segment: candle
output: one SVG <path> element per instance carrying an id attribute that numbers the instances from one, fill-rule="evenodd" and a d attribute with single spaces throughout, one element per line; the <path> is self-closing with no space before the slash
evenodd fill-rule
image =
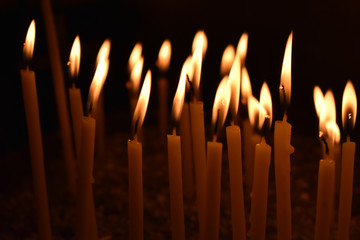
<path id="1" fill-rule="evenodd" d="M 290 154 L 294 153 L 294 149 L 291 145 L 291 124 L 287 122 L 287 117 L 286 113 L 287 107 L 290 103 L 291 95 L 291 68 L 292 40 L 293 36 L 291 32 L 289 36 L 285 50 L 281 74 L 280 91 L 280 97 L 281 101 L 284 106 L 284 116 L 282 121 L 275 121 L 274 134 L 274 160 L 275 172 L 276 194 L 277 233 L 277 235 L 279 240 L 290 240 L 292 237 L 292 227 L 291 206 L 290 183 L 290 173 L 291 169 L 290 164 Z"/>
<path id="2" fill-rule="evenodd" d="M 61 61 L 59 48 L 51 5 L 50 0 L 42 0 L 41 2 L 44 19 L 49 54 L 53 80 L 55 96 L 57 107 L 60 128 L 60 132 L 62 141 L 62 145 L 64 152 L 65 163 L 66 167 L 67 179 L 69 185 L 69 189 L 73 196 L 77 195 L 76 194 L 76 176 L 75 153 L 73 148 L 73 144 L 71 128 L 68 107 L 64 83 L 64 78 Z"/>
<path id="3" fill-rule="evenodd" d="M 233 61 L 235 57 L 235 49 L 233 45 L 231 44 L 229 44 L 225 49 L 223 53 L 220 68 L 220 75 L 224 76 L 229 74 Z"/>
<path id="4" fill-rule="evenodd" d="M 176 136 L 176 128 L 174 127 L 172 136 L 171 134 L 167 134 L 168 158 L 169 179 L 170 195 L 171 219 L 172 239 L 185 239 L 184 209 L 183 204 L 183 196 L 182 173 L 181 136 Z M 186 80 L 186 74 L 189 61 L 185 61 L 185 62 L 182 68 L 181 74 L 176 93 L 174 97 L 172 111 L 172 121 L 176 124 L 179 119 L 181 115 L 182 108 L 184 103 Z"/>
<path id="5" fill-rule="evenodd" d="M 350 142 L 349 130 L 355 126 L 357 110 L 357 100 L 355 90 L 351 81 L 348 81 L 345 88 L 343 95 L 342 106 L 342 115 L 343 129 L 348 131 L 347 141 L 342 144 L 342 159 L 340 191 L 339 207 L 338 218 L 338 232 L 337 239 L 349 239 L 349 232 L 351 216 L 352 197 L 353 187 L 354 160 L 355 154 L 356 143 L 351 141 Z"/>
<path id="6" fill-rule="evenodd" d="M 131 240 L 138 239 L 143 239 L 143 187 L 142 164 L 142 144 L 138 141 L 137 136 L 138 129 L 140 129 L 144 120 L 147 108 L 150 95 L 151 85 L 151 72 L 152 71 L 148 70 L 140 94 L 139 99 L 136 105 L 134 112 L 132 124 L 133 125 L 134 139 L 132 140 L 128 140 L 128 145 L 129 189 L 129 237 Z"/>
<path id="7" fill-rule="evenodd" d="M 157 65 L 159 69 L 160 73 L 160 76 L 158 82 L 158 108 L 159 120 L 160 136 L 165 136 L 166 133 L 168 129 L 168 116 L 168 81 L 164 75 L 167 71 L 169 67 L 170 63 L 171 55 L 171 43 L 167 38 L 163 43 L 160 49 L 158 56 Z"/>
<path id="8" fill-rule="evenodd" d="M 28 132 L 28 137 L 30 149 L 30 154 L 34 188 L 34 202 L 36 210 L 37 223 L 39 238 L 41 240 L 51 239 L 51 231 L 49 210 L 46 186 L 46 181 L 44 165 L 44 158 L 42 140 L 40 121 L 36 85 L 35 75 L 34 71 L 29 70 L 28 65 L 27 68 L 20 70 L 25 113 Z M 32 20 L 27 33 L 23 51 L 25 60 L 30 61 L 32 57 L 35 39 L 35 21 Z"/>
<path id="9" fill-rule="evenodd" d="M 136 64 L 136 62 L 141 58 L 142 52 L 143 45 L 139 42 L 137 43 L 136 43 L 130 55 L 128 63 L 128 72 L 131 73 Z"/>
<path id="10" fill-rule="evenodd" d="M 263 136 L 261 142 L 257 144 L 255 149 L 254 170 L 254 174 L 252 190 L 251 209 L 250 222 L 251 226 L 250 235 L 252 240 L 258 240 L 260 239 L 265 240 L 266 226 L 267 207 L 268 187 L 268 181 L 269 169 L 271 158 L 271 147 L 267 144 Z M 266 83 L 264 83 L 262 87 L 260 95 L 259 126 L 260 130 L 263 125 L 264 128 L 268 127 L 270 128 L 272 120 L 272 108 L 271 97 L 270 92 Z M 265 126 L 264 122 L 267 118 L 269 126 Z M 249 104 L 253 105 L 252 103 Z"/>

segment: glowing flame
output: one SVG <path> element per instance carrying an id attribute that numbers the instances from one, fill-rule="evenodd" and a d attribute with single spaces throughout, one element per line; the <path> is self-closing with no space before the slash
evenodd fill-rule
<path id="1" fill-rule="evenodd" d="M 323 93 L 320 88 L 321 87 L 315 86 L 313 92 L 314 103 L 317 115 L 320 120 L 321 110 L 322 112 L 322 107 L 324 103 L 324 97 Z"/>
<path id="2" fill-rule="evenodd" d="M 235 57 L 229 76 L 229 79 L 231 87 L 231 101 L 230 105 L 231 113 L 234 119 L 237 115 L 239 103 L 240 91 L 240 59 L 239 57 Z"/>
<path id="3" fill-rule="evenodd" d="M 260 111 L 259 116 L 259 128 L 261 129 L 264 123 L 266 118 L 269 118 L 269 127 L 271 127 L 272 123 L 272 100 L 271 96 L 270 91 L 266 82 L 264 82 L 261 89 L 260 94 L 260 107 L 264 109 L 266 111 Z"/>
<path id="4" fill-rule="evenodd" d="M 204 57 L 206 53 L 207 49 L 208 43 L 207 37 L 203 30 L 199 30 L 195 35 L 193 40 L 192 49 L 193 54 L 194 54 L 197 47 L 201 42 L 202 48 L 202 57 Z"/>
<path id="5" fill-rule="evenodd" d="M 70 54 L 69 61 L 68 63 L 69 67 L 70 75 L 73 77 L 77 77 L 79 73 L 80 61 L 81 56 L 81 52 L 80 41 L 79 36 L 76 36 L 75 40 L 74 40 Z"/>
<path id="6" fill-rule="evenodd" d="M 92 108 L 92 112 L 96 108 L 98 99 L 104 84 L 105 80 L 107 76 L 109 65 L 109 59 L 101 59 L 98 64 L 92 81 L 90 87 L 88 101 L 88 107 L 90 111 L 90 105 Z"/>
<path id="7" fill-rule="evenodd" d="M 293 33 L 291 32 L 288 38 L 285 50 L 283 61 L 281 74 L 280 89 L 280 97 L 281 101 L 287 105 L 290 104 L 291 96 L 291 69 L 292 49 Z"/>
<path id="8" fill-rule="evenodd" d="M 195 49 L 193 50 L 192 63 L 193 73 L 193 77 L 192 81 L 195 94 L 196 97 L 197 95 L 200 83 L 202 64 L 203 54 L 204 48 L 204 44 L 206 37 L 204 33 L 202 32 L 203 35 L 199 35 L 204 37 L 197 37 L 198 33 L 197 34 L 194 39 L 193 45 L 193 47 L 195 43 Z"/>
<path id="9" fill-rule="evenodd" d="M 177 89 L 173 100 L 172 113 L 172 117 L 174 121 L 178 121 L 180 118 L 184 102 L 185 94 L 186 78 L 187 70 L 191 60 L 189 57 L 184 63 L 182 69 Z"/>
<path id="10" fill-rule="evenodd" d="M 249 120 L 252 126 L 254 127 L 256 124 L 256 120 L 258 119 L 260 108 L 260 104 L 258 100 L 253 96 L 251 96 L 253 95 L 249 96 L 247 103 L 248 107 L 248 112 Z"/>
<path id="11" fill-rule="evenodd" d="M 111 45 L 111 41 L 108 39 L 107 39 L 103 42 L 102 46 L 101 46 L 97 56 L 96 62 L 96 66 L 98 65 L 99 61 L 101 61 L 103 59 L 108 59 L 109 57 Z"/>
<path id="12" fill-rule="evenodd" d="M 336 108 L 334 96 L 331 90 L 329 90 L 325 93 L 323 105 L 321 109 L 320 120 L 320 130 L 324 132 L 326 132 L 326 123 L 329 122 L 336 122 Z"/>
<path id="13" fill-rule="evenodd" d="M 249 75 L 247 70 L 246 67 L 242 67 L 241 74 L 241 95 L 243 100 L 247 101 L 247 100 L 251 95 L 252 97 L 252 89 Z"/>
<path id="14" fill-rule="evenodd" d="M 230 84 L 228 84 L 228 78 L 226 75 L 222 80 L 219 85 L 215 96 L 212 114 L 212 125 L 215 130 L 219 131 L 222 127 L 225 121 L 228 111 L 230 101 L 230 97 L 231 93 Z M 216 129 L 215 128 L 216 125 Z"/>
<path id="15" fill-rule="evenodd" d="M 241 63 L 244 65 L 247 53 L 248 43 L 248 35 L 245 31 L 245 33 L 243 33 L 239 40 L 236 52 L 240 57 Z"/>
<path id="16" fill-rule="evenodd" d="M 143 48 L 142 44 L 138 42 L 134 47 L 130 55 L 128 63 L 128 71 L 131 72 L 135 64 L 140 57 L 141 57 L 142 53 L 142 48 Z"/>
<path id="17" fill-rule="evenodd" d="M 145 116 L 146 113 L 149 100 L 151 88 L 151 72 L 152 71 L 148 70 L 139 96 L 138 102 L 137 102 L 133 117 L 133 126 L 136 134 L 138 128 L 139 130 L 142 126 Z"/>
<path id="18" fill-rule="evenodd" d="M 329 138 L 332 144 L 341 142 L 340 141 L 340 130 L 336 122 L 327 122 L 325 125 L 325 130 L 326 128 L 327 135 Z"/>
<path id="19" fill-rule="evenodd" d="M 141 56 L 135 64 L 131 72 L 130 77 L 130 83 L 131 83 L 130 87 L 132 90 L 133 94 L 137 94 L 139 90 L 140 83 L 143 67 L 144 60 Z"/>
<path id="20" fill-rule="evenodd" d="M 228 74 L 231 68 L 232 64 L 234 60 L 235 54 L 235 49 L 233 45 L 229 44 L 225 49 L 223 53 L 221 62 L 220 71 L 221 75 L 224 75 Z"/>
<path id="21" fill-rule="evenodd" d="M 167 71 L 169 67 L 170 63 L 171 55 L 171 44 L 170 40 L 166 39 L 163 43 L 159 51 L 157 65 L 161 71 Z"/>
<path id="22" fill-rule="evenodd" d="M 35 23 L 34 18 L 31 22 L 30 26 L 29 26 L 25 41 L 24 45 L 23 50 L 24 57 L 26 61 L 30 61 L 30 60 L 32 57 L 34 49 L 35 38 L 35 34 L 36 30 L 35 27 Z"/>
<path id="23" fill-rule="evenodd" d="M 357 109 L 357 99 L 355 90 L 353 85 L 351 81 L 348 81 L 345 87 L 343 95 L 342 104 L 342 118 L 343 128 L 348 127 L 354 127 L 356 121 Z M 351 122 L 351 126 L 347 126 L 349 119 Z"/>

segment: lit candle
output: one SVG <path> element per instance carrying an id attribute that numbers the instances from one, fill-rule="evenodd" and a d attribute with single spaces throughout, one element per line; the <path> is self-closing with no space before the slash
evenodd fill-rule
<path id="1" fill-rule="evenodd" d="M 129 92 L 130 110 L 131 114 L 133 114 L 138 99 L 140 83 L 143 67 L 144 62 L 144 58 L 141 56 L 142 52 L 142 45 L 141 43 L 137 43 L 134 47 L 129 58 L 128 65 L 128 70 L 130 74 L 130 78 L 128 82 L 126 84 L 126 88 L 127 86 Z"/>
<path id="2" fill-rule="evenodd" d="M 224 76 L 229 74 L 231 67 L 235 57 L 235 49 L 233 45 L 231 44 L 229 44 L 225 49 L 223 53 L 220 68 L 220 75 Z"/>
<path id="3" fill-rule="evenodd" d="M 254 168 L 254 176 L 253 180 L 252 193 L 250 219 L 251 228 L 250 232 L 250 236 L 252 240 L 265 240 L 266 236 L 266 223 L 267 209 L 268 187 L 268 182 L 269 170 L 271 158 L 271 148 L 267 143 L 266 145 L 265 137 L 264 135 L 260 143 L 256 145 L 255 151 Z M 267 126 L 270 128 L 272 120 L 272 104 L 270 92 L 266 83 L 264 83 L 261 90 L 260 97 L 259 124 L 260 130 L 263 126 L 265 130 Z M 263 123 L 269 123 L 269 127 L 268 125 Z M 265 122 L 266 118 L 268 120 Z"/>
<path id="4" fill-rule="evenodd" d="M 171 219 L 172 239 L 179 239 L 177 240 L 185 239 L 184 209 L 183 204 L 183 196 L 182 173 L 182 166 L 181 143 L 181 137 L 176 135 L 176 127 L 174 127 L 173 134 L 167 134 L 168 158 L 169 179 L 170 195 Z M 184 103 L 186 80 L 186 74 L 189 61 L 186 61 L 183 66 L 180 77 L 176 93 L 174 97 L 172 111 L 172 119 L 175 125 L 179 120 L 181 115 L 182 109 Z"/>
<path id="5" fill-rule="evenodd" d="M 72 134 L 67 101 L 61 60 L 59 46 L 56 33 L 56 29 L 52 10 L 50 0 L 43 0 L 41 1 L 43 16 L 44 14 L 44 21 L 46 33 L 50 61 L 52 72 L 52 76 L 57 107 L 58 118 L 59 118 L 60 131 L 64 153 L 65 163 L 66 167 L 67 179 L 69 185 L 69 189 L 73 196 L 77 195 L 76 194 L 76 175 L 75 154 L 73 144 Z"/>
<path id="6" fill-rule="evenodd" d="M 128 156 L 129 178 L 129 238 L 132 240 L 139 239 L 143 239 L 143 187 L 142 164 L 142 144 L 138 141 L 137 136 L 138 131 L 141 127 L 143 123 L 145 116 L 147 108 L 150 95 L 151 85 L 151 72 L 152 71 L 148 70 L 139 96 L 139 99 L 136 105 L 134 112 L 132 124 L 133 125 L 134 139 L 132 140 L 128 140 Z"/>
<path id="7" fill-rule="evenodd" d="M 195 36 L 194 40 L 196 47 L 193 53 L 191 65 L 192 65 L 193 74 L 192 85 L 194 92 L 194 100 L 190 104 L 190 122 L 191 126 L 192 146 L 193 156 L 195 168 L 196 191 L 197 197 L 198 216 L 199 224 L 200 236 L 204 230 L 205 213 L 204 210 L 205 199 L 206 169 L 206 162 L 205 139 L 204 117 L 203 108 L 203 102 L 197 101 L 199 96 L 199 89 L 201 73 L 202 61 L 204 53 L 204 49 L 207 43 L 206 37 L 204 33 Z M 196 38 L 196 36 L 204 36 L 200 37 Z"/>
<path id="8" fill-rule="evenodd" d="M 351 81 L 347 82 L 343 95 L 342 106 L 342 115 L 343 129 L 348 131 L 347 141 L 342 144 L 342 160 L 340 190 L 339 210 L 338 215 L 338 232 L 337 239 L 349 239 L 349 232 L 351 216 L 353 185 L 354 162 L 356 143 L 351 141 L 350 140 L 350 130 L 355 126 L 357 110 L 357 99 L 356 95 L 355 90 Z"/>
<path id="9" fill-rule="evenodd" d="M 168 87 L 168 81 L 164 75 L 167 71 L 169 67 L 170 63 L 171 55 L 171 43 L 167 38 L 163 43 L 160 49 L 158 56 L 157 65 L 159 69 L 160 73 L 160 77 L 158 80 L 158 107 L 159 121 L 159 125 L 161 137 L 165 135 L 168 129 Z"/>
<path id="10" fill-rule="evenodd" d="M 290 173 L 291 169 L 290 164 L 290 154 L 294 153 L 294 149 L 291 145 L 291 124 L 287 122 L 287 117 L 286 110 L 290 103 L 291 95 L 291 67 L 292 45 L 293 34 L 291 33 L 289 36 L 285 50 L 281 74 L 280 91 L 280 97 L 281 101 L 284 106 L 284 113 L 283 120 L 275 121 L 274 134 L 274 160 L 275 172 L 276 194 L 277 233 L 277 235 L 279 240 L 290 240 L 292 237 L 292 227 L 291 206 L 290 183 Z"/>
<path id="11" fill-rule="evenodd" d="M 142 48 L 143 48 L 141 43 L 139 42 L 137 43 L 136 43 L 130 55 L 128 63 L 128 72 L 131 73 L 133 69 L 134 68 L 137 61 L 141 58 L 142 52 Z"/>
<path id="12" fill-rule="evenodd" d="M 28 133 L 28 137 L 30 149 L 30 154 L 34 188 L 34 202 L 36 210 L 38 232 L 40 240 L 46 240 L 51 239 L 51 231 L 49 210 L 46 186 L 46 181 L 44 165 L 44 158 L 42 140 L 40 121 L 36 85 L 35 75 L 34 71 L 29 70 L 28 66 L 24 69 L 20 70 L 25 113 Z M 32 58 L 35 40 L 35 21 L 32 20 L 27 33 L 23 50 L 25 61 L 28 63 Z"/>
<path id="13" fill-rule="evenodd" d="M 87 107 L 88 112 L 87 116 L 82 118 L 81 125 L 81 142 L 79 154 L 79 191 L 78 204 L 79 224 L 78 235 L 79 239 L 97 239 L 98 237 L 96 221 L 94 199 L 92 185 L 94 182 L 93 176 L 94 154 L 96 121 L 93 115 L 97 108 L 99 97 L 107 75 L 109 66 L 109 61 L 108 57 L 110 49 L 110 45 L 104 45 L 100 48 L 99 53 L 104 53 L 104 56 L 98 59 L 97 67 L 89 91 Z"/>

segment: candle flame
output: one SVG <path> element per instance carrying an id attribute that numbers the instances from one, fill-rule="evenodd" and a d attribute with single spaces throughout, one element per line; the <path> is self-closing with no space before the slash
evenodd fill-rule
<path id="1" fill-rule="evenodd" d="M 96 67 L 102 59 L 108 59 L 109 57 L 111 45 L 111 41 L 108 39 L 106 39 L 101 46 L 97 56 L 96 63 Z"/>
<path id="2" fill-rule="evenodd" d="M 131 72 L 130 77 L 130 89 L 131 89 L 133 94 L 137 95 L 139 91 L 140 82 L 143 68 L 144 58 L 142 57 L 140 57 L 135 64 Z"/>
<path id="3" fill-rule="evenodd" d="M 246 102 L 249 97 L 252 96 L 252 89 L 249 75 L 247 70 L 246 67 L 242 67 L 241 74 L 241 93 L 242 99 Z"/>
<path id="4" fill-rule="evenodd" d="M 342 120 L 343 128 L 348 127 L 352 128 L 355 126 L 357 111 L 357 99 L 355 90 L 353 85 L 351 81 L 348 81 L 345 87 L 343 95 L 342 104 Z M 350 121 L 351 125 L 352 126 L 347 126 Z"/>
<path id="5" fill-rule="evenodd" d="M 231 44 L 229 44 L 225 49 L 222 56 L 221 64 L 220 69 L 220 73 L 221 75 L 225 75 L 228 74 L 231 68 L 232 64 L 234 60 L 235 54 L 235 49 L 233 45 Z"/>
<path id="6" fill-rule="evenodd" d="M 336 122 L 327 122 L 325 125 L 326 133 L 330 140 L 333 144 L 341 142 L 340 141 L 340 130 Z"/>
<path id="7" fill-rule="evenodd" d="M 265 119 L 269 119 L 269 127 L 271 127 L 272 123 L 272 100 L 271 96 L 270 91 L 266 82 L 264 82 L 261 89 L 260 94 L 260 107 L 264 109 L 266 111 L 260 111 L 259 114 L 259 126 L 260 130 L 262 128 L 265 121 Z"/>
<path id="8" fill-rule="evenodd" d="M 288 38 L 285 50 L 283 61 L 281 74 L 280 89 L 280 100 L 287 105 L 291 104 L 290 103 L 291 97 L 291 75 L 292 51 L 293 33 L 291 32 Z"/>
<path id="9" fill-rule="evenodd" d="M 236 54 L 238 54 L 240 56 L 241 64 L 244 65 L 247 53 L 248 43 L 248 35 L 246 32 L 242 34 L 238 43 L 237 50 L 236 49 Z"/>
<path id="10" fill-rule="evenodd" d="M 29 27 L 27 33 L 24 45 L 23 50 L 24 57 L 26 61 L 30 61 L 32 57 L 34 49 L 35 37 L 36 30 L 35 25 L 35 21 L 34 18 L 31 22 Z"/>
<path id="11" fill-rule="evenodd" d="M 179 81 L 175 95 L 173 100 L 172 113 L 172 117 L 175 122 L 177 122 L 180 118 L 182 112 L 184 101 L 185 96 L 186 76 L 188 67 L 191 61 L 191 59 L 189 58 L 187 58 L 183 65 L 181 72 Z"/>
<path id="12" fill-rule="evenodd" d="M 77 35 L 73 43 L 71 50 L 68 64 L 69 66 L 70 75 L 75 78 L 78 76 L 79 72 L 80 63 L 81 53 L 81 49 L 79 36 Z"/>
<path id="13" fill-rule="evenodd" d="M 159 51 L 157 65 L 158 66 L 160 70 L 164 72 L 168 70 L 170 64 L 171 54 L 171 44 L 170 40 L 166 39 L 163 43 Z"/>
<path id="14" fill-rule="evenodd" d="M 317 115 L 320 120 L 321 110 L 322 112 L 322 107 L 324 103 L 324 97 L 323 93 L 320 88 L 319 86 L 315 86 L 313 92 L 314 103 Z"/>
<path id="15" fill-rule="evenodd" d="M 205 33 L 203 31 L 199 31 L 195 36 L 193 43 L 193 52 L 192 59 L 193 77 L 192 81 L 195 94 L 195 96 L 197 96 L 200 83 L 202 65 L 202 61 L 204 53 L 204 50 L 207 47 L 207 42 Z M 206 43 L 206 47 L 205 46 L 205 41 Z"/>
<path id="16" fill-rule="evenodd" d="M 326 123 L 329 122 L 336 122 L 336 109 L 334 96 L 331 90 L 328 90 L 325 95 L 324 98 L 323 107 L 322 105 L 321 111 L 319 125 L 320 123 L 320 131 L 326 132 Z"/>
<path id="17" fill-rule="evenodd" d="M 194 37 L 192 47 L 192 53 L 194 54 L 197 47 L 201 42 L 202 48 L 202 57 L 204 57 L 206 53 L 207 49 L 208 43 L 207 37 L 204 31 L 202 30 L 201 30 L 197 32 Z"/>
<path id="18" fill-rule="evenodd" d="M 142 49 L 143 47 L 141 43 L 139 42 L 137 43 L 136 43 L 130 55 L 128 63 L 128 71 L 131 72 L 138 59 L 141 57 L 142 53 Z"/>
<path id="19" fill-rule="evenodd" d="M 225 76 L 220 83 L 217 89 L 214 101 L 213 109 L 212 114 L 212 124 L 214 130 L 215 130 L 214 134 L 215 133 L 221 129 L 225 121 L 228 111 L 230 100 L 231 90 L 230 88 L 231 86 L 228 81 L 228 77 L 226 76 Z"/>
<path id="20" fill-rule="evenodd" d="M 237 55 L 234 60 L 231 70 L 230 69 L 229 79 L 231 87 L 231 100 L 230 105 L 231 113 L 233 118 L 236 118 L 238 111 L 239 102 L 240 92 L 240 67 L 241 69 L 240 57 Z"/>
<path id="21" fill-rule="evenodd" d="M 134 132 L 136 135 L 137 130 L 141 128 L 145 117 L 149 100 L 151 88 L 151 70 L 148 70 L 139 96 L 138 102 L 137 102 L 133 117 L 133 124 Z"/>
<path id="22" fill-rule="evenodd" d="M 249 121 L 254 128 L 256 125 L 256 120 L 258 119 L 260 108 L 260 104 L 259 102 L 254 96 L 250 95 L 247 102 L 248 110 Z"/>

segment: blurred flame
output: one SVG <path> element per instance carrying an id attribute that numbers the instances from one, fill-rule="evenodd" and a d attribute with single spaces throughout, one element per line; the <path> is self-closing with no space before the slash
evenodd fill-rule
<path id="1" fill-rule="evenodd" d="M 231 44 L 229 44 L 225 49 L 222 56 L 221 64 L 220 69 L 220 73 L 221 75 L 225 75 L 228 74 L 231 68 L 232 64 L 234 60 L 235 54 L 235 49 L 233 45 Z"/>
<path id="2" fill-rule="evenodd" d="M 23 50 L 24 57 L 26 61 L 30 61 L 30 60 L 32 57 L 34 49 L 35 37 L 36 28 L 35 27 L 35 20 L 33 19 L 30 24 L 28 29 L 24 45 Z"/>
<path id="3" fill-rule="evenodd" d="M 319 86 L 315 86 L 313 92 L 314 103 L 317 115 L 320 120 L 321 110 L 322 112 L 322 107 L 324 103 L 324 96 Z"/>
<path id="4" fill-rule="evenodd" d="M 191 59 L 189 58 L 187 58 L 183 65 L 181 72 L 179 81 L 177 89 L 173 100 L 172 113 L 173 120 L 176 122 L 180 119 L 181 114 L 183 107 L 185 95 L 186 78 L 187 70 L 191 61 Z"/>
<path id="5" fill-rule="evenodd" d="M 130 76 L 130 80 L 131 84 L 130 87 L 133 93 L 133 94 L 137 94 L 139 90 L 140 82 L 143 68 L 144 58 L 142 57 L 140 57 L 135 64 L 131 72 Z"/>
<path id="6" fill-rule="evenodd" d="M 198 36 L 204 36 L 202 37 L 197 37 L 200 33 L 198 32 L 195 37 L 193 43 L 193 48 L 196 47 L 193 50 L 192 60 L 192 64 L 193 78 L 190 80 L 192 81 L 195 94 L 196 97 L 198 92 L 198 91 L 200 83 L 202 64 L 203 54 L 204 49 L 204 45 L 206 37 L 203 31 L 201 35 Z"/>
<path id="7" fill-rule="evenodd" d="M 237 50 L 236 49 L 236 54 L 240 56 L 241 64 L 244 65 L 247 53 L 248 43 L 248 35 L 246 32 L 242 34 L 238 43 Z"/>
<path id="8" fill-rule="evenodd" d="M 272 123 L 272 100 L 271 96 L 270 91 L 266 82 L 264 82 L 261 89 L 260 94 L 260 106 L 266 111 L 260 111 L 259 114 L 259 126 L 260 130 L 262 128 L 266 118 L 269 118 L 269 127 L 271 127 Z"/>
<path id="9" fill-rule="evenodd" d="M 98 64 L 92 81 L 90 87 L 88 101 L 88 107 L 90 103 L 92 105 L 92 109 L 95 109 L 97 104 L 98 99 L 102 89 L 108 72 L 109 64 L 109 59 L 101 59 Z"/>
<path id="10" fill-rule="evenodd" d="M 108 59 L 109 57 L 111 45 L 111 41 L 108 39 L 106 39 L 101 46 L 97 56 L 96 63 L 96 67 L 98 64 L 100 60 L 101 62 L 101 59 Z"/>
<path id="11" fill-rule="evenodd" d="M 69 65 L 70 75 L 73 77 L 77 77 L 79 73 L 80 62 L 81 54 L 81 49 L 79 36 L 77 35 L 73 43 L 72 48 L 70 54 L 68 65 Z"/>
<path id="12" fill-rule="evenodd" d="M 291 32 L 288 38 L 285 50 L 282 67 L 281 76 L 280 89 L 284 90 L 280 92 L 280 98 L 283 103 L 286 103 L 286 105 L 290 104 L 291 96 L 291 76 L 292 50 L 293 32 Z M 284 91 L 285 93 L 285 100 L 284 97 Z"/>
<path id="13" fill-rule="evenodd" d="M 229 79 L 231 87 L 231 98 L 230 107 L 231 113 L 234 119 L 237 115 L 239 103 L 240 91 L 240 57 L 236 56 L 233 63 L 232 67 L 229 74 Z"/>
<path id="14" fill-rule="evenodd" d="M 204 31 L 203 30 L 199 30 L 195 35 L 193 40 L 192 49 L 192 53 L 194 54 L 197 47 L 200 43 L 201 41 L 202 45 L 202 57 L 204 57 L 206 53 L 207 49 L 208 43 L 207 37 Z"/>
<path id="15" fill-rule="evenodd" d="M 325 125 L 325 127 L 327 134 L 329 138 L 332 143 L 332 144 L 341 142 L 340 141 L 340 130 L 336 122 L 327 122 Z"/>
<path id="16" fill-rule="evenodd" d="M 260 105 L 259 101 L 253 96 L 251 94 L 248 98 L 247 104 L 248 106 L 248 111 L 249 121 L 253 127 L 256 125 L 256 119 L 258 119 L 260 109 Z"/>
<path id="17" fill-rule="evenodd" d="M 334 96 L 331 90 L 328 90 L 325 95 L 323 105 L 321 109 L 320 120 L 320 131 L 326 132 L 326 123 L 329 122 L 336 122 L 336 108 Z"/>
<path id="18" fill-rule="evenodd" d="M 220 83 L 217 89 L 214 101 L 213 109 L 212 114 L 212 123 L 213 129 L 215 129 L 215 125 L 217 130 L 221 129 L 225 121 L 228 111 L 230 101 L 230 97 L 231 93 L 230 84 L 228 84 L 228 78 L 229 77 L 225 76 Z"/>
<path id="19" fill-rule="evenodd" d="M 149 100 L 151 88 L 151 70 L 148 70 L 139 96 L 138 102 L 137 102 L 133 117 L 133 126 L 136 134 L 137 130 L 137 129 L 141 129 L 145 116 L 146 113 Z"/>
<path id="20" fill-rule="evenodd" d="M 171 44 L 170 40 L 166 39 L 163 43 L 159 51 L 157 65 L 161 71 L 167 71 L 169 67 L 170 63 L 171 55 Z"/>
<path id="21" fill-rule="evenodd" d="M 247 70 L 246 67 L 242 67 L 241 74 L 241 93 L 242 99 L 247 100 L 251 95 L 252 97 L 252 89 L 249 75 Z"/>
<path id="22" fill-rule="evenodd" d="M 349 80 L 346 85 L 344 90 L 342 102 L 342 121 L 344 130 L 347 125 L 349 120 L 351 121 L 352 125 L 353 126 L 348 126 L 353 128 L 355 124 L 356 120 L 357 110 L 357 99 L 355 90 L 353 85 L 351 81 Z"/>
<path id="23" fill-rule="evenodd" d="M 135 64 L 140 57 L 141 57 L 142 53 L 142 48 L 143 48 L 142 44 L 138 42 L 139 43 L 136 43 L 130 55 L 128 63 L 128 71 L 131 72 Z"/>

